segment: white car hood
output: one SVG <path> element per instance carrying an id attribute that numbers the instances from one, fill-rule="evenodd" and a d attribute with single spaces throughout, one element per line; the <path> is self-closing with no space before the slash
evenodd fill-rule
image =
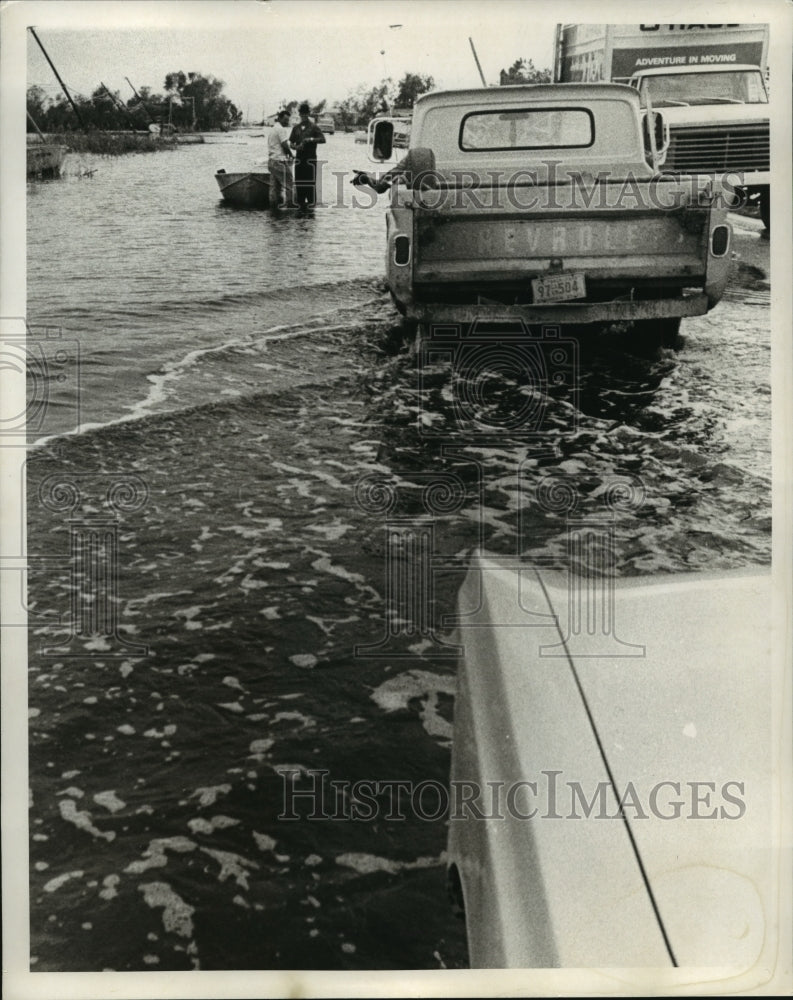
<path id="1" fill-rule="evenodd" d="M 568 687 L 569 729 L 557 725 L 533 745 L 530 762 L 521 765 L 535 773 L 561 759 L 584 775 L 594 772 L 593 753 L 603 757 L 595 766 L 609 776 L 609 810 L 618 815 L 617 796 L 621 797 L 630 835 L 619 848 L 619 864 L 637 865 L 677 966 L 752 968 L 772 941 L 778 900 L 777 801 L 780 762 L 774 743 L 774 637 L 770 573 L 691 574 L 645 579 L 571 581 L 563 574 L 517 568 L 479 557 L 461 593 L 461 608 L 479 603 L 479 612 L 468 616 L 458 634 L 465 645 L 468 627 L 495 626 L 487 633 L 476 632 L 473 656 L 466 647 L 466 672 L 475 687 L 477 673 L 499 674 L 500 689 L 506 692 L 509 715 L 503 719 L 504 740 L 518 746 L 542 725 L 543 691 L 558 683 Z M 531 672 L 541 678 L 531 691 L 522 681 Z M 624 823 L 606 819 L 590 828 L 599 837 L 605 823 Z M 553 837 L 568 837 L 571 829 L 561 824 Z"/>

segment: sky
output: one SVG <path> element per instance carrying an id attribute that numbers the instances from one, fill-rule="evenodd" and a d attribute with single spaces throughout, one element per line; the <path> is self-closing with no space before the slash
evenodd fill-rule
<path id="1" fill-rule="evenodd" d="M 226 83 L 224 92 L 251 121 L 274 112 L 282 101 L 297 99 L 334 103 L 362 85 L 373 86 L 386 76 L 398 81 L 407 71 L 432 75 L 438 88 L 452 88 L 482 85 L 468 38 L 473 39 L 487 83 L 498 84 L 499 72 L 521 57 L 531 58 L 539 68 L 552 65 L 554 27 L 559 14 L 547 15 L 555 7 L 537 0 L 175 0 L 171 2 L 77 2 L 24 0 L 21 27 L 32 24 L 69 89 L 88 96 L 101 82 L 127 99 L 133 95 L 125 75 L 140 89 L 144 84 L 161 93 L 166 72 L 181 70 L 216 76 Z M 59 92 L 58 83 L 31 35 L 27 34 L 27 84 L 40 84 L 52 98 Z"/>

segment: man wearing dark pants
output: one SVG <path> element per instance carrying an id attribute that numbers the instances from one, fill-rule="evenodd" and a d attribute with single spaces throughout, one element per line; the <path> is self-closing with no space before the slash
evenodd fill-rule
<path id="1" fill-rule="evenodd" d="M 299 105 L 300 122 L 293 127 L 290 139 L 290 145 L 295 151 L 295 184 L 298 207 L 304 210 L 316 204 L 316 175 L 317 171 L 316 148 L 318 144 L 326 142 L 324 134 L 309 116 L 311 107 L 306 103 Z"/>

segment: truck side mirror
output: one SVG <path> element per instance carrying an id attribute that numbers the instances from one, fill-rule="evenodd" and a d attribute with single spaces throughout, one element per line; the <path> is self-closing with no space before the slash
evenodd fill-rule
<path id="1" fill-rule="evenodd" d="M 660 166 L 664 159 L 669 146 L 669 129 L 660 112 L 649 110 L 644 114 L 642 121 L 642 130 L 645 154 L 648 160 L 652 162 L 654 166 Z"/>
<path id="2" fill-rule="evenodd" d="M 670 144 L 669 128 L 663 117 L 661 112 L 655 111 L 653 114 L 653 121 L 656 146 L 659 156 L 664 156 Z"/>
<path id="3" fill-rule="evenodd" d="M 391 158 L 393 150 L 394 126 L 392 121 L 385 119 L 374 120 L 369 123 L 369 142 L 371 159 L 382 162 Z"/>

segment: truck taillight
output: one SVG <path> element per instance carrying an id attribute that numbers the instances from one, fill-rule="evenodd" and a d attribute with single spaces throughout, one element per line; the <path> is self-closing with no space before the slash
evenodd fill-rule
<path id="1" fill-rule="evenodd" d="M 397 235 L 394 241 L 394 263 L 399 266 L 404 266 L 408 264 L 410 260 L 410 238 L 406 235 Z"/>
<path id="2" fill-rule="evenodd" d="M 727 252 L 730 242 L 730 228 L 726 225 L 723 224 L 715 226 L 711 233 L 711 252 L 714 257 L 723 257 Z"/>

